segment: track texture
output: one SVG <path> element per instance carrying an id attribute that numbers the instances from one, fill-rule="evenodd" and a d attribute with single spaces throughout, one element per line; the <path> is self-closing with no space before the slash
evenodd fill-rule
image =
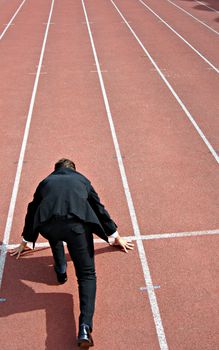
<path id="1" fill-rule="evenodd" d="M 126 255 L 102 243 L 96 243 L 96 263 L 98 282 L 97 302 L 93 334 L 96 350 L 134 350 L 138 349 L 163 350 L 215 350 L 219 344 L 218 329 L 218 258 L 219 200 L 218 196 L 219 108 L 218 102 L 219 80 L 218 35 L 203 25 L 202 21 L 219 33 L 218 8 L 217 1 L 171 1 L 201 21 L 199 22 L 166 0 L 94 0 L 90 1 L 70 0 L 26 0 L 0 40 L 1 65 L 0 104 L 0 123 L 2 134 L 0 141 L 1 180 L 0 185 L 0 220 L 2 249 L 19 243 L 27 204 L 31 199 L 36 186 L 41 179 L 51 172 L 55 161 L 62 157 L 73 158 L 79 170 L 89 177 L 119 228 L 120 235 L 137 237 L 135 251 Z M 72 263 L 68 263 L 69 282 L 62 286 L 56 286 L 50 249 L 41 247 L 18 260 L 2 254 L 0 270 L 2 281 L 0 307 L 1 349 L 65 350 L 76 349 L 77 320 L 79 311 L 77 289 Z M 0 1 L 0 36 L 23 1 Z M 216 230 L 214 234 L 208 235 L 161 238 L 164 233 L 172 233 Z M 28 116 L 31 120 L 23 160 L 20 152 Z M 215 152 L 215 157 L 188 117 L 189 112 Z M 41 65 L 38 69 L 50 11 L 51 16 Z M 17 184 L 18 193 L 13 200 L 15 178 L 19 170 L 21 175 Z M 141 235 L 160 234 L 155 239 L 141 240 Z M 112 126 L 108 122 L 111 115 L 116 135 L 112 136 Z M 95 60 L 91 42 L 91 35 L 97 56 Z M 14 212 L 9 216 L 12 200 L 15 206 Z M 110 107 L 107 111 L 104 93 Z M 165 83 L 166 78 L 174 94 Z M 130 214 L 130 200 L 134 211 Z M 114 148 L 118 140 L 119 150 Z M 41 237 L 39 243 L 45 242 Z"/>

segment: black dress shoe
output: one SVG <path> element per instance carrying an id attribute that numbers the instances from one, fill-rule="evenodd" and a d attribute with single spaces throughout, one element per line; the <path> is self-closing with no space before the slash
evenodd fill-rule
<path id="1" fill-rule="evenodd" d="M 60 283 L 58 284 L 64 284 L 67 280 L 67 275 L 65 271 L 65 273 L 61 273 L 56 270 L 56 267 L 54 267 L 54 269 L 56 273 L 58 282 Z"/>
<path id="2" fill-rule="evenodd" d="M 90 328 L 89 326 L 85 324 L 81 324 L 79 328 L 78 340 L 77 341 L 79 347 L 87 349 L 92 346 L 94 345 L 92 337 L 90 333 Z"/>

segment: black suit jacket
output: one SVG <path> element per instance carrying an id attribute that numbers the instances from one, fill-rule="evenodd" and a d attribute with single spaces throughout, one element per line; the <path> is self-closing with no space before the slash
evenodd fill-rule
<path id="1" fill-rule="evenodd" d="M 28 205 L 24 228 L 22 235 L 26 241 L 35 242 L 40 232 L 40 226 L 54 216 L 59 216 L 68 218 L 77 217 L 88 225 L 93 233 L 95 233 L 101 238 L 108 242 L 108 236 L 112 234 L 116 231 L 117 226 L 108 213 L 88 179 L 81 174 L 69 168 L 63 168 L 53 172 L 40 183 L 36 190 L 32 201 Z"/>

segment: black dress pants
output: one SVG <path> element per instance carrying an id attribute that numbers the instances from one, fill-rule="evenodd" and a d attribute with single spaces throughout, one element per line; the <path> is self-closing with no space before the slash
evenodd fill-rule
<path id="1" fill-rule="evenodd" d="M 96 278 L 94 258 L 94 249 L 93 236 L 84 223 L 74 219 L 70 219 L 54 218 L 41 226 L 40 231 L 43 236 L 48 240 L 51 247 L 55 264 L 55 268 L 58 272 L 63 273 L 66 271 L 66 259 L 64 249 L 63 241 L 67 243 L 67 247 L 75 268 L 79 290 L 80 310 L 79 325 L 83 323 L 88 324 L 92 330 L 93 322 L 93 317 L 95 305 L 96 289 Z"/>

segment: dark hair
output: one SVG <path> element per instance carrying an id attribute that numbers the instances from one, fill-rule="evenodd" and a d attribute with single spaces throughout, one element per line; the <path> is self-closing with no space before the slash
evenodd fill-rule
<path id="1" fill-rule="evenodd" d="M 68 159 L 63 158 L 61 159 L 55 163 L 55 170 L 57 170 L 61 168 L 70 168 L 74 170 L 76 170 L 76 167 L 73 161 Z"/>

